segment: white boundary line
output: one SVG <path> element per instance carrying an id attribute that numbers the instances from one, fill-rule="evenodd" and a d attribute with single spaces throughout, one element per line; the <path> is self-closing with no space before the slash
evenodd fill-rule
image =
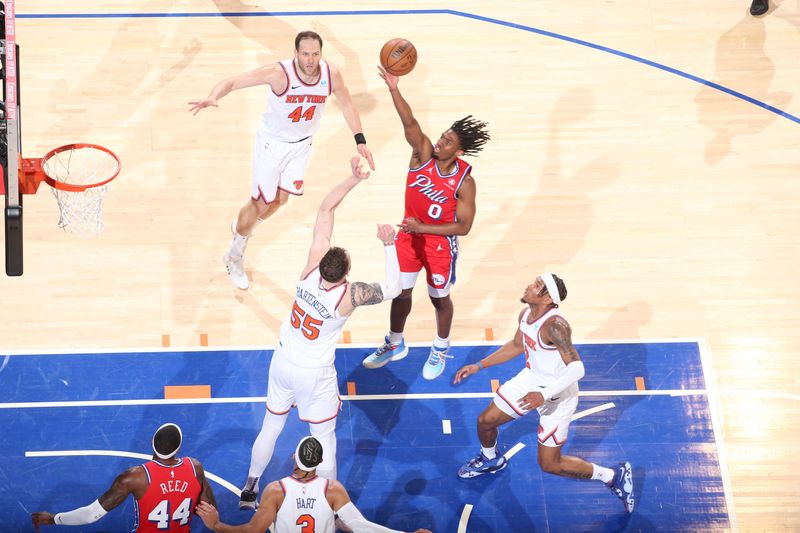
<path id="1" fill-rule="evenodd" d="M 53 451 L 25 451 L 25 457 L 53 457 L 76 456 L 110 456 L 140 459 L 147 461 L 151 461 L 153 456 L 139 453 L 111 450 L 57 450 Z M 237 487 L 220 477 L 204 469 L 207 478 L 216 482 L 220 485 L 232 492 L 238 497 L 242 494 Z"/>
<path id="2" fill-rule="evenodd" d="M 0 403 L 0 409 L 56 408 L 69 407 L 92 407 L 115 406 L 206 404 L 254 403 L 266 403 L 266 396 L 258 397 L 190 398 L 186 399 L 144 399 L 110 400 L 59 401 L 45 402 L 18 402 Z M 495 394 L 491 392 L 481 392 L 479 393 L 430 393 L 359 395 L 353 396 L 341 394 L 340 399 L 348 401 L 408 400 L 493 398 Z M 672 396 L 707 395 L 706 389 L 684 390 L 620 390 L 598 391 L 580 391 L 580 397 L 637 396 Z"/>
<path id="3" fill-rule="evenodd" d="M 735 511 L 732 485 L 730 479 L 730 473 L 728 468 L 724 442 L 724 434 L 720 410 L 718 404 L 718 397 L 709 350 L 704 339 L 698 342 L 702 370 L 706 385 L 707 395 L 714 437 L 717 450 L 718 460 L 731 528 L 733 532 L 739 531 Z"/>
<path id="4" fill-rule="evenodd" d="M 246 345 L 242 346 L 216 346 L 200 347 L 196 346 L 186 347 L 177 346 L 163 347 L 118 348 L 98 349 L 81 349 L 73 348 L 68 350 L 60 349 L 27 350 L 15 351 L 0 351 L 0 355 L 60 355 L 103 354 L 128 354 L 135 353 L 146 354 L 150 353 L 191 352 L 234 351 L 257 351 L 274 350 L 275 345 Z M 577 345 L 609 344 L 692 343 L 702 344 L 704 338 L 648 338 L 646 339 L 600 339 L 572 341 Z M 496 346 L 503 345 L 503 339 L 492 341 L 457 341 L 451 342 L 451 346 Z M 337 344 L 337 348 L 373 348 L 378 345 L 378 341 L 373 343 Z M 407 342 L 407 347 L 429 347 L 431 342 Z"/>
<path id="5" fill-rule="evenodd" d="M 466 533 L 467 529 L 466 529 L 469 518 L 473 508 L 473 504 L 465 504 L 464 508 L 463 508 L 459 522 L 457 533 Z"/>
<path id="6" fill-rule="evenodd" d="M 609 402 L 592 408 L 573 414 L 570 421 L 575 421 L 587 416 L 593 414 L 616 407 L 613 402 Z"/>

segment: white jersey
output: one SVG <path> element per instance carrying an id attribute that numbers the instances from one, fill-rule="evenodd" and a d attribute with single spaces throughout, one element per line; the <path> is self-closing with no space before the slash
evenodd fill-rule
<path id="1" fill-rule="evenodd" d="M 284 500 L 277 513 L 274 525 L 274 533 L 296 533 L 302 531 L 312 531 L 316 533 L 335 533 L 335 519 L 334 512 L 326 498 L 329 480 L 316 476 L 308 482 L 289 476 L 279 481 L 284 493 Z"/>
<path id="2" fill-rule="evenodd" d="M 325 107 L 326 101 L 332 91 L 332 84 L 329 66 L 324 60 L 320 60 L 319 67 L 320 72 L 317 81 L 312 84 L 307 84 L 299 77 L 294 59 L 289 59 L 278 62 L 285 72 L 287 80 L 286 90 L 282 94 L 277 94 L 272 90 L 268 91 L 268 107 L 259 124 L 259 129 L 271 137 L 285 142 L 294 143 L 311 137 L 318 129 Z"/>
<path id="3" fill-rule="evenodd" d="M 320 367 L 334 365 L 335 348 L 347 318 L 339 315 L 337 309 L 347 292 L 349 284 L 346 282 L 327 290 L 322 287 L 322 279 L 317 267 L 296 285 L 296 295 L 289 316 L 282 325 L 280 332 L 281 353 L 286 354 L 294 365 L 305 367 Z"/>
<path id="4" fill-rule="evenodd" d="M 541 328 L 547 320 L 555 316 L 562 316 L 556 308 L 552 308 L 530 325 L 527 321 L 531 311 L 529 307 L 523 314 L 519 327 L 522 334 L 526 360 L 526 367 L 534 383 L 544 388 L 559 378 L 567 368 L 559 352 L 555 346 L 545 344 L 541 339 Z M 576 383 L 567 388 L 564 392 L 577 392 L 578 385 Z"/>

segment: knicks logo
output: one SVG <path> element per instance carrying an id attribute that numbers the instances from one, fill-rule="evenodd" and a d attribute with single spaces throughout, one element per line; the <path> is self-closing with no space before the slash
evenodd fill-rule
<path id="1" fill-rule="evenodd" d="M 293 183 L 295 187 L 296 190 L 300 190 L 303 184 L 303 181 L 301 180 L 295 180 Z"/>

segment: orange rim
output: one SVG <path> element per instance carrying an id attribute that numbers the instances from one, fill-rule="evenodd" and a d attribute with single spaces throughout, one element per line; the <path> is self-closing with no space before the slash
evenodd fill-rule
<path id="1" fill-rule="evenodd" d="M 112 176 L 100 182 L 84 185 L 67 184 L 50 177 L 45 172 L 44 181 L 52 187 L 61 190 L 71 192 L 81 192 L 91 188 L 99 187 L 108 183 L 117 177 L 121 169 L 121 162 L 118 156 L 112 151 L 102 146 L 89 143 L 73 143 L 56 148 L 47 153 L 41 160 L 41 165 L 43 169 L 50 158 L 60 153 L 70 150 L 85 148 L 92 148 L 103 152 L 111 156 L 116 162 L 116 170 Z"/>

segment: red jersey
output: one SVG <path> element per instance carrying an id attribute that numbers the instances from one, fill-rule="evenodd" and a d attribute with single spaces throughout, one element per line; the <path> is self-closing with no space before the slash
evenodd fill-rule
<path id="1" fill-rule="evenodd" d="M 471 165 L 460 159 L 456 159 L 454 171 L 447 175 L 441 175 L 437 167 L 435 159 L 431 158 L 420 167 L 409 169 L 407 177 L 407 187 L 405 197 L 405 218 L 413 217 L 426 224 L 442 224 L 456 221 L 456 208 L 459 189 L 465 177 L 471 171 Z"/>
<path id="2" fill-rule="evenodd" d="M 191 520 L 202 489 L 192 462 L 187 456 L 179 460 L 177 464 L 169 466 L 153 461 L 148 462 L 142 465 L 148 477 L 149 485 L 147 490 L 140 500 L 135 501 L 136 533 L 189 533 Z"/>

